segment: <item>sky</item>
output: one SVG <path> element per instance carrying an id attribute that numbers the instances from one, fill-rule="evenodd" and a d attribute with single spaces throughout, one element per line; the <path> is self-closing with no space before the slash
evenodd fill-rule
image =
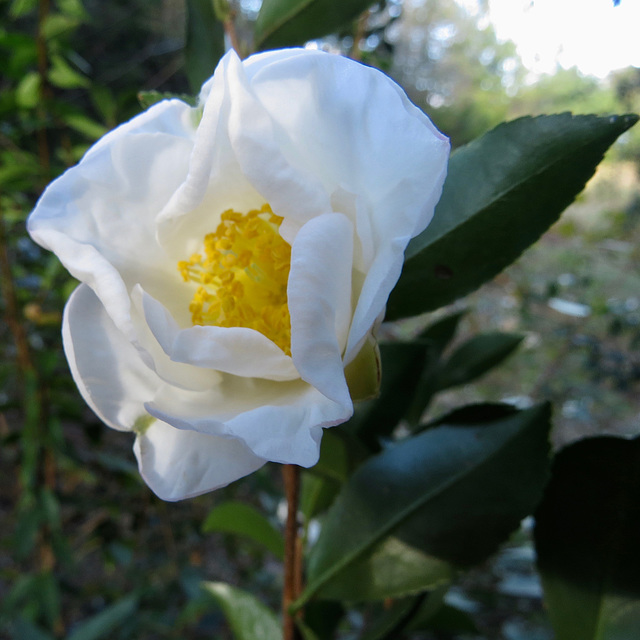
<path id="1" fill-rule="evenodd" d="M 613 70 L 633 65 L 640 67 L 640 0 L 620 0 L 619 5 L 614 7 L 613 0 L 489 0 L 490 16 L 498 37 L 503 40 L 512 40 L 517 44 L 519 54 L 525 66 L 534 73 L 553 73 L 557 63 L 566 68 L 576 66 L 585 74 L 603 77 Z"/>

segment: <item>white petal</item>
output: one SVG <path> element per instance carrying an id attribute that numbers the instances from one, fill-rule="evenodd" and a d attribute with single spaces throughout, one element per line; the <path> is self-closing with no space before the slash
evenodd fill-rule
<path id="1" fill-rule="evenodd" d="M 255 96 L 248 82 L 241 62 L 231 51 L 228 58 L 227 89 L 231 102 L 228 124 L 229 139 L 244 174 L 278 215 L 303 222 L 314 216 L 331 211 L 330 199 L 321 182 L 311 173 L 299 171 L 298 165 L 292 162 L 281 152 L 282 133 L 275 125 L 275 121 Z M 297 96 L 291 93 L 286 100 L 295 102 Z"/>
<path id="2" fill-rule="evenodd" d="M 131 430 L 137 420 L 149 417 L 144 407 L 145 402 L 153 398 L 161 382 L 156 373 L 147 367 L 136 349 L 117 328 L 106 312 L 99 300 L 87 285 L 82 284 L 72 294 L 65 308 L 62 328 L 64 348 L 74 380 L 86 402 L 105 423 L 117 430 Z"/>
<path id="3" fill-rule="evenodd" d="M 276 462 L 296 464 L 307 467 L 317 463 L 322 428 L 336 425 L 348 420 L 352 413 L 352 406 L 344 407 L 328 399 L 304 381 L 280 382 L 230 376 L 224 376 L 222 383 L 207 393 L 179 391 L 169 387 L 161 388 L 153 402 L 147 403 L 146 408 L 150 414 L 178 429 L 193 430 L 212 435 L 231 437 L 241 439 L 257 457 Z"/>
<path id="4" fill-rule="evenodd" d="M 176 363 L 184 363 L 240 376 L 262 378 L 273 380 L 290 380 L 300 378 L 291 358 L 265 336 L 254 330 L 240 327 L 228 328 L 213 326 L 195 326 L 185 329 L 180 328 L 165 307 L 138 287 L 134 292 L 134 299 L 139 297 L 148 326 L 167 356 Z"/>
<path id="5" fill-rule="evenodd" d="M 54 252 L 74 277 L 90 285 L 101 299 L 116 324 L 133 340 L 134 335 L 129 314 L 128 290 L 139 281 L 154 295 L 173 299 L 183 297 L 188 307 L 188 292 L 182 286 L 175 261 L 169 260 L 155 238 L 155 218 L 180 182 L 180 174 L 186 170 L 191 143 L 187 138 L 161 133 L 144 133 L 112 136 L 110 144 L 104 143 L 50 185 L 38 203 L 28 222 L 29 231 L 35 241 Z"/>
<path id="6" fill-rule="evenodd" d="M 183 260 L 194 252 L 201 250 L 204 235 L 214 230 L 219 222 L 221 212 L 231 208 L 243 213 L 261 207 L 266 201 L 265 197 L 258 193 L 244 174 L 237 160 L 229 139 L 228 122 L 231 105 L 231 96 L 227 86 L 228 67 L 235 61 L 232 54 L 227 54 L 220 62 L 213 77 L 207 82 L 200 96 L 204 102 L 202 117 L 198 125 L 187 172 L 183 177 L 183 181 L 157 218 L 159 241 L 166 251 L 175 260 Z"/>
<path id="7" fill-rule="evenodd" d="M 353 193 L 358 199 L 354 222 L 363 257 L 371 261 L 363 265 L 366 276 L 355 313 L 345 357 L 349 360 L 362 342 L 374 321 L 382 312 L 389 294 L 398 278 L 408 240 L 425 228 L 432 216 L 445 177 L 449 145 L 424 114 L 412 104 L 398 86 L 382 73 L 340 56 L 317 51 L 308 51 L 272 58 L 265 54 L 254 63 L 246 63 L 253 93 L 272 119 L 282 155 L 300 171 L 320 180 L 328 193 Z"/>
<path id="8" fill-rule="evenodd" d="M 299 232 L 292 247 L 290 276 L 288 286 L 288 302 L 291 319 L 291 341 L 293 361 L 302 378 L 336 403 L 348 408 L 351 404 L 343 369 L 342 354 L 345 347 L 351 316 L 351 270 L 353 250 L 353 228 L 348 219 L 342 214 L 328 214 L 312 219 Z"/>
<path id="9" fill-rule="evenodd" d="M 160 421 L 156 421 L 143 433 L 136 438 L 134 449 L 142 476 L 151 489 L 163 500 L 174 501 L 196 496 L 224 486 L 253 472 L 265 464 L 265 460 L 256 456 L 239 440 L 208 435 L 192 431 L 184 431 L 176 429 Z"/>

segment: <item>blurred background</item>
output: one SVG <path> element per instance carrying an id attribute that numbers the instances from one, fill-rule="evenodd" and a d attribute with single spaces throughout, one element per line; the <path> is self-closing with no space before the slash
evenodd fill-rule
<path id="1" fill-rule="evenodd" d="M 54 257 L 35 246 L 25 233 L 25 220 L 46 183 L 76 162 L 98 137 L 140 111 L 140 90 L 194 94 L 193 78 L 185 71 L 185 53 L 191 43 L 198 0 L 0 0 L 0 308 L 4 317 L 0 327 L 0 639 L 185 638 L 227 638 L 222 614 L 201 602 L 198 584 L 202 579 L 224 580 L 250 589 L 278 610 L 281 566 L 277 557 L 246 541 L 221 533 L 203 533 L 202 525 L 213 506 L 231 498 L 255 505 L 279 527 L 281 484 L 274 464 L 222 491 L 183 503 L 166 504 L 155 498 L 139 479 L 129 436 L 106 429 L 84 405 L 70 377 L 61 347 L 60 324 L 63 305 L 75 284 Z M 478 382 L 440 395 L 430 410 L 433 417 L 464 401 L 509 401 L 522 407 L 547 398 L 555 405 L 554 446 L 594 433 L 640 434 L 640 129 L 636 127 L 619 139 L 584 192 L 540 242 L 493 282 L 443 313 L 466 309 L 457 341 L 481 331 L 506 330 L 526 335 L 518 352 Z M 464 145 L 501 122 L 521 116 L 567 111 L 598 114 L 640 112 L 640 42 L 633 31 L 640 22 L 640 5 L 632 0 L 546 0 L 388 0 L 379 3 L 341 33 L 306 45 L 343 53 L 389 72 L 456 146 Z M 542 609 L 541 592 L 526 531 L 490 563 L 466 576 L 453 591 L 457 606 L 471 615 L 472 627 L 444 627 L 423 640 L 463 639 L 545 640 L 552 637 Z M 232 2 L 239 34 L 247 36 L 260 8 L 260 0 Z M 344 628 L 341 638 L 355 638 L 368 615 L 366 608 Z M 383 335 L 402 335 L 414 329 L 415 321 L 383 329 Z"/>

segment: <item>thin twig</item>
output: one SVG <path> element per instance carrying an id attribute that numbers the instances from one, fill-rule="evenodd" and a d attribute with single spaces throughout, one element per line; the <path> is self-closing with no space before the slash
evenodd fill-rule
<path id="1" fill-rule="evenodd" d="M 282 473 L 287 503 L 287 518 L 285 526 L 285 547 L 283 599 L 282 603 L 283 611 L 283 640 L 300 640 L 301 636 L 295 623 L 295 617 L 289 612 L 289 607 L 299 596 L 302 583 L 301 543 L 299 536 L 299 530 L 297 514 L 298 508 L 300 485 L 300 467 L 293 465 L 283 465 Z"/>
<path id="2" fill-rule="evenodd" d="M 21 376 L 33 369 L 27 335 L 24 325 L 21 321 L 15 286 L 12 273 L 8 249 L 8 241 L 5 223 L 2 210 L 0 213 L 0 287 L 4 303 L 4 311 L 5 321 L 13 337 L 16 349 L 18 368 Z"/>

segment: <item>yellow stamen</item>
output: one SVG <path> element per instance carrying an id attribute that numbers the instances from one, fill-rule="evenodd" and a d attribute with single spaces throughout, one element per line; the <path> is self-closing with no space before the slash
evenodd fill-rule
<path id="1" fill-rule="evenodd" d="M 291 338 L 290 319 L 287 301 L 287 284 L 290 268 L 291 248 L 277 232 L 283 219 L 273 213 L 269 205 L 265 204 L 261 209 L 242 214 L 232 210 L 225 211 L 215 232 L 205 235 L 203 252 L 193 254 L 189 259 L 178 262 L 178 269 L 185 283 L 191 281 L 199 285 L 189 306 L 194 325 L 212 325 L 224 327 L 243 327 L 255 329 L 270 339 L 289 356 Z"/>

